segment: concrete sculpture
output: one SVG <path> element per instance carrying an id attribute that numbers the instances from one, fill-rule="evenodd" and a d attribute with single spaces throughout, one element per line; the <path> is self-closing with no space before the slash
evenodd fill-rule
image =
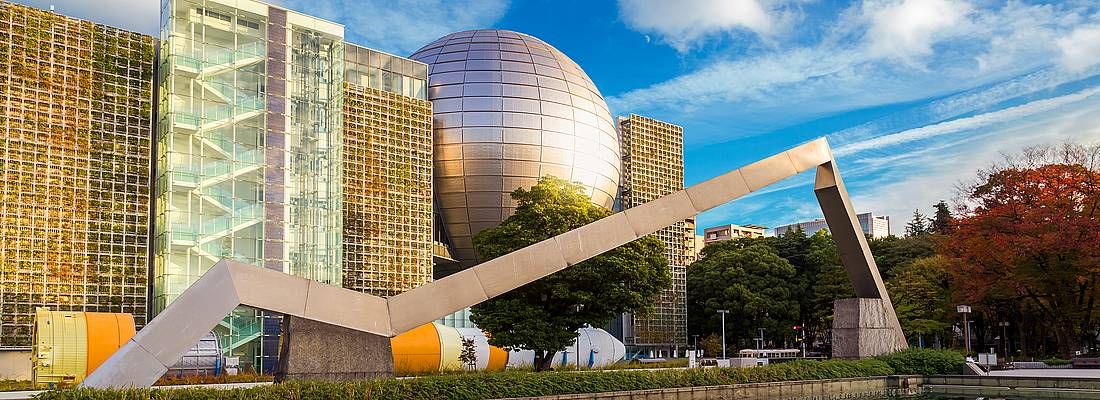
<path id="1" fill-rule="evenodd" d="M 814 189 L 836 241 L 843 262 L 859 297 L 877 299 L 887 329 L 877 331 L 880 345 L 871 351 L 884 352 L 907 347 L 888 295 L 863 236 L 826 140 L 820 138 L 700 183 L 638 207 L 632 208 L 401 294 L 386 299 L 224 259 L 205 274 L 83 382 L 86 387 L 148 387 L 234 307 L 245 305 L 384 337 L 392 337 L 456 311 L 481 302 L 578 263 L 680 221 L 807 170 L 816 168 L 817 178 Z"/>

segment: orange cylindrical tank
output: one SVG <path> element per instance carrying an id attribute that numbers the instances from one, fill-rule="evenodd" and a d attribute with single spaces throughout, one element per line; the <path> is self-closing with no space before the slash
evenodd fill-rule
<path id="1" fill-rule="evenodd" d="M 438 333 L 434 323 L 428 323 L 390 339 L 394 361 L 395 373 L 422 373 L 440 371 L 442 351 Z"/>
<path id="2" fill-rule="evenodd" d="M 391 345 L 394 361 L 394 369 L 397 374 L 418 374 L 442 371 L 460 370 L 465 367 L 488 370 L 503 370 L 507 364 L 508 352 L 498 347 L 488 345 L 484 332 L 474 328 L 465 328 L 459 329 L 432 322 L 416 328 L 391 339 Z M 475 344 L 474 351 L 477 361 L 468 367 L 459 360 L 463 349 L 463 339 L 474 339 Z"/>
<path id="3" fill-rule="evenodd" d="M 85 312 L 85 317 L 87 333 L 87 363 L 85 376 L 89 375 L 118 349 L 133 337 L 135 333 L 135 324 L 132 315 L 117 313 L 101 313 Z"/>

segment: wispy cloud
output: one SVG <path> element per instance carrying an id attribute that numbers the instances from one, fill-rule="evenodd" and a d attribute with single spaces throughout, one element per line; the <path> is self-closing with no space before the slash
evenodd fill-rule
<path id="1" fill-rule="evenodd" d="M 746 54 L 724 54 L 697 69 L 671 79 L 608 97 L 612 109 L 675 117 L 682 121 L 703 120 L 720 109 L 723 118 L 737 120 L 739 125 L 755 126 L 758 134 L 842 111 L 942 96 L 990 84 L 1041 69 L 1064 64 L 1081 65 L 1068 74 L 1088 70 L 1093 63 L 1100 63 L 1100 52 L 1090 50 L 1096 45 L 1088 26 L 1100 17 L 1099 9 L 1086 3 L 1049 5 L 1009 2 L 993 7 L 979 7 L 963 0 L 904 0 L 882 1 L 866 0 L 844 9 L 814 43 L 780 43 L 768 50 Z M 719 142 L 754 133 L 742 131 L 708 132 L 706 138 L 689 136 L 687 142 L 697 144 Z M 1027 91 L 1031 88 L 1004 86 L 1003 90 Z M 1062 38 L 1066 46 L 1050 46 L 1051 42 Z M 1035 35 L 1036 39 L 1020 36 Z"/>
<path id="2" fill-rule="evenodd" d="M 1036 101 L 1017 106 L 1010 107 L 996 111 L 935 124 L 891 134 L 884 135 L 854 143 L 835 149 L 833 153 L 839 156 L 847 156 L 858 152 L 888 147 L 989 126 L 1007 121 L 1014 120 L 1057 109 L 1070 104 L 1087 99 L 1100 93 L 1100 87 L 1094 87 L 1074 93 Z"/>
<path id="3" fill-rule="evenodd" d="M 1000 125 L 959 131 L 958 139 L 929 147 L 936 150 L 890 155 L 887 163 L 862 173 L 864 179 L 860 179 L 855 188 L 849 188 L 853 193 L 853 203 L 857 208 L 890 215 L 894 218 L 894 234 L 901 234 L 905 223 L 915 208 L 921 208 L 927 213 L 932 204 L 942 199 L 949 200 L 954 197 L 955 184 L 975 176 L 976 171 L 999 159 L 1002 153 L 1016 153 L 1026 146 L 1073 140 L 1086 143 L 1093 143 L 1100 139 L 1100 115 L 1095 112 L 1100 103 L 1100 98 L 1093 97 L 1081 102 L 1031 116 L 1007 121 Z M 872 157 L 869 162 L 874 163 L 878 157 Z"/>
<path id="4" fill-rule="evenodd" d="M 274 1 L 294 10 L 336 21 L 345 25 L 348 41 L 400 55 L 407 55 L 438 38 L 456 31 L 489 27 L 502 18 L 509 6 L 509 0 L 405 0 L 398 2 L 382 0 L 329 0 L 325 1 L 303 0 L 277 0 Z"/>

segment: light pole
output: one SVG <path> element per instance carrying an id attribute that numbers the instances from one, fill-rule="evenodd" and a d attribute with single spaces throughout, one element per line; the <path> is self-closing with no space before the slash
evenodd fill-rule
<path id="1" fill-rule="evenodd" d="M 722 326 L 721 330 L 722 336 L 722 358 L 726 360 L 726 342 L 725 321 L 725 317 L 729 312 L 729 310 L 722 309 L 717 311 L 721 316 L 721 322 Z"/>
<path id="2" fill-rule="evenodd" d="M 697 333 L 696 335 L 692 335 L 692 336 L 694 340 L 693 350 L 697 352 L 698 352 L 698 339 L 699 335 Z"/>
<path id="3" fill-rule="evenodd" d="M 969 329 L 968 315 L 971 311 L 971 307 L 968 305 L 957 305 L 957 311 L 963 315 L 964 330 L 965 342 L 965 347 L 967 356 L 969 356 L 971 349 Z"/>
<path id="4" fill-rule="evenodd" d="M 1005 354 L 1004 354 L 1006 362 L 1007 362 L 1009 355 L 1009 348 L 1007 332 L 1007 328 L 1010 322 L 1004 321 L 997 325 L 1001 326 L 1003 331 L 1002 336 L 1003 345 Z"/>

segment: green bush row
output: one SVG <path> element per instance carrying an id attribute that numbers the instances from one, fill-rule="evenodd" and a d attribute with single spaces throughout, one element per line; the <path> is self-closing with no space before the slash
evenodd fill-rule
<path id="1" fill-rule="evenodd" d="M 430 376 L 411 379 L 392 379 L 333 383 L 321 382 L 295 382 L 242 389 L 223 390 L 206 388 L 109 390 L 77 389 L 45 392 L 37 398 L 44 399 L 169 399 L 187 400 L 210 399 L 342 399 L 351 398 L 381 400 L 422 399 L 485 399 L 684 387 L 803 380 L 830 379 L 909 374 L 919 370 L 929 374 L 958 374 L 961 370 L 961 354 L 918 350 L 904 352 L 878 359 L 855 361 L 797 361 L 754 368 L 669 369 L 648 371 L 558 372 L 535 373 L 514 371 Z M 945 362 L 953 356 L 958 358 L 959 363 Z"/>
<path id="2" fill-rule="evenodd" d="M 926 375 L 949 374 L 960 374 L 965 364 L 965 360 L 961 353 L 949 350 L 911 349 L 877 357 L 877 359 L 886 362 L 893 369 L 895 374 L 902 375 Z"/>

